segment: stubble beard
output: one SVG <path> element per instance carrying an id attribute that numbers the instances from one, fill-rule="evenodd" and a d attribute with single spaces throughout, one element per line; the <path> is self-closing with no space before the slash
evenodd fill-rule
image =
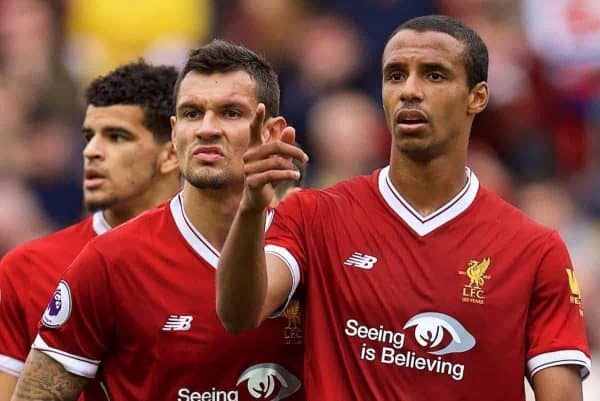
<path id="1" fill-rule="evenodd" d="M 231 179 L 231 175 L 229 171 L 209 172 L 211 171 L 201 171 L 197 173 L 184 173 L 183 175 L 186 181 L 196 188 L 201 189 L 217 190 L 226 187 L 230 183 Z"/>
<path id="2" fill-rule="evenodd" d="M 116 196 L 112 195 L 114 196 L 109 196 L 103 199 L 95 200 L 90 200 L 84 197 L 84 201 L 85 207 L 88 211 L 88 212 L 93 213 L 99 211 L 108 209 L 117 204 L 119 200 Z"/>

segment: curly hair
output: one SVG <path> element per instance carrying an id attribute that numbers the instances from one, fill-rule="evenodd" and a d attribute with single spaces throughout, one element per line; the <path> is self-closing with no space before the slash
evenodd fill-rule
<path id="1" fill-rule="evenodd" d="M 178 77 L 173 94 L 175 104 L 181 82 L 189 72 L 193 71 L 203 74 L 224 73 L 236 71 L 245 71 L 256 84 L 256 97 L 258 101 L 264 103 L 267 117 L 279 115 L 280 90 L 277 74 L 266 59 L 243 46 L 219 39 L 214 39 L 209 43 L 190 52 L 187 60 Z"/>
<path id="2" fill-rule="evenodd" d="M 106 75 L 96 78 L 87 88 L 85 94 L 86 104 L 101 107 L 116 105 L 138 105 L 144 110 L 143 124 L 153 135 L 156 141 L 163 142 L 170 140 L 171 129 L 169 119 L 174 111 L 173 99 L 172 95 L 177 77 L 178 72 L 176 68 L 169 66 L 151 66 L 141 59 L 139 61 L 121 66 Z"/>

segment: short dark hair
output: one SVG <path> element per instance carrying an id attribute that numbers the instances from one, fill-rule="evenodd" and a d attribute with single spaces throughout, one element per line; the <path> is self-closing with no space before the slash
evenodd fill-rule
<path id="1" fill-rule="evenodd" d="M 226 73 L 240 70 L 246 72 L 256 84 L 256 97 L 258 101 L 264 103 L 267 116 L 275 116 L 279 114 L 280 91 L 277 74 L 266 59 L 243 46 L 219 39 L 215 39 L 206 45 L 191 51 L 185 64 L 179 74 L 173 94 L 174 102 L 176 104 L 181 82 L 189 72 L 195 71 L 201 74 Z"/>
<path id="2" fill-rule="evenodd" d="M 473 88 L 476 84 L 483 81 L 487 81 L 488 73 L 488 51 L 487 47 L 479 35 L 473 30 L 457 19 L 444 15 L 429 15 L 411 19 L 403 23 L 395 29 L 393 33 L 389 36 L 388 41 L 401 30 L 413 30 L 419 32 L 432 31 L 445 33 L 451 36 L 465 45 L 464 61 L 469 89 Z"/>
<path id="3" fill-rule="evenodd" d="M 106 75 L 97 78 L 86 88 L 85 99 L 87 104 L 99 107 L 118 105 L 138 105 L 144 110 L 143 124 L 153 135 L 156 141 L 163 142 L 170 140 L 171 130 L 169 118 L 173 114 L 174 108 L 172 94 L 177 77 L 177 69 L 170 66 L 153 66 L 140 59 L 139 61 L 121 66 Z"/>

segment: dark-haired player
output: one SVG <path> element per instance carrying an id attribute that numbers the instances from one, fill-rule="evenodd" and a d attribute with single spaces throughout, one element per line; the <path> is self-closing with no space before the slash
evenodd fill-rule
<path id="1" fill-rule="evenodd" d="M 298 154 L 286 140 L 253 146 L 245 156 L 247 176 L 245 192 L 220 259 L 217 286 L 219 315 L 230 330 L 239 332 L 256 326 L 289 298 L 298 284 L 305 294 L 305 386 L 308 400 L 415 401 L 444 400 L 524 401 L 523 376 L 530 378 L 538 401 L 573 401 L 582 399 L 581 380 L 588 372 L 590 363 L 579 290 L 567 250 L 556 232 L 538 225 L 480 185 L 474 172 L 466 167 L 469 133 L 475 116 L 488 105 L 487 48 L 477 34 L 455 19 L 443 16 L 426 16 L 403 23 L 390 37 L 383 52 L 382 85 L 383 104 L 392 140 L 390 165 L 367 176 L 357 177 L 321 191 L 308 190 L 292 195 L 277 208 L 265 241 L 262 227 L 272 194 L 270 183 L 298 176 L 289 164 L 273 162 Z"/>
<path id="2" fill-rule="evenodd" d="M 82 131 L 87 143 L 83 151 L 84 163 L 83 193 L 85 205 L 92 215 L 82 221 L 48 236 L 20 246 L 6 255 L 0 263 L 0 401 L 9 400 L 37 331 L 38 322 L 63 272 L 90 239 L 165 201 L 176 193 L 180 187 L 177 159 L 171 143 L 169 118 L 173 111 L 172 93 L 178 72 L 172 67 L 152 66 L 141 61 L 123 66 L 92 82 L 87 89 L 85 96 L 87 106 Z"/>
<path id="3" fill-rule="evenodd" d="M 42 325 L 15 392 L 14 400 L 74 400 L 89 379 L 95 377 L 103 381 L 107 400 L 240 401 L 259 400 L 301 401 L 302 346 L 301 313 L 296 302 L 278 318 L 270 319 L 262 328 L 239 335 L 228 334 L 218 320 L 215 308 L 215 272 L 221 248 L 241 197 L 245 178 L 243 156 L 250 143 L 250 126 L 260 102 L 265 104 L 267 117 L 263 130 L 254 136 L 284 136 L 285 120 L 277 116 L 279 107 L 279 88 L 276 74 L 266 62 L 248 49 L 222 41 L 215 41 L 191 53 L 179 76 L 175 89 L 176 114 L 172 119 L 172 137 L 185 181 L 183 191 L 166 204 L 90 242 L 66 272 L 42 320 Z M 288 128 L 285 135 L 294 135 Z M 88 401 L 87 387 L 83 393 Z"/>

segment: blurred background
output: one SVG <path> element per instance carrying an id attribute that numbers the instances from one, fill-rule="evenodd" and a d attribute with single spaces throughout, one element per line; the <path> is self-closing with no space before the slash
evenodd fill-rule
<path id="1" fill-rule="evenodd" d="M 181 65 L 189 50 L 217 36 L 239 42 L 265 55 L 277 69 L 282 87 L 282 114 L 297 128 L 298 140 L 311 156 L 306 185 L 321 187 L 386 164 L 390 143 L 380 104 L 380 55 L 388 34 L 406 18 L 440 12 L 461 18 L 482 36 L 490 50 L 491 105 L 476 121 L 471 143 L 470 164 L 484 184 L 538 221 L 557 229 L 566 241 L 574 261 L 584 299 L 589 338 L 594 352 L 600 358 L 600 301 L 592 295 L 600 290 L 600 1 L 591 0 L 208 0 L 0 0 L 0 231 L 0 256 L 16 245 L 70 224 L 82 217 L 81 172 L 83 89 L 90 80 L 122 63 L 143 57 L 154 63 Z M 584 384 L 587 400 L 600 399 L 600 373 L 598 368 Z"/>

